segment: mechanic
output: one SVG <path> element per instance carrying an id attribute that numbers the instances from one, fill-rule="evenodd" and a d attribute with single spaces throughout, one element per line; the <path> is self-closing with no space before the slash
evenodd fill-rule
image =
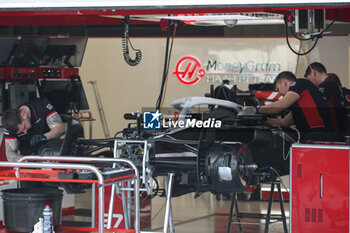
<path id="1" fill-rule="evenodd" d="M 339 133 L 339 136 L 345 132 L 347 128 L 346 124 L 346 112 L 344 99 L 341 88 L 336 80 L 328 75 L 326 69 L 321 63 L 314 62 L 307 68 L 304 76 L 318 87 L 320 92 L 324 95 L 324 97 L 327 101 L 330 110 L 332 126 L 335 131 Z"/>
<path id="2" fill-rule="evenodd" d="M 4 112 L 2 116 L 2 125 L 4 129 L 5 144 L 7 160 L 13 162 L 17 161 L 19 159 L 24 155 L 28 155 L 37 154 L 40 146 L 47 140 L 61 137 L 65 132 L 65 127 L 60 116 L 49 102 L 47 99 L 41 98 L 32 100 L 20 106 L 16 109 L 9 109 Z"/>
<path id="3" fill-rule="evenodd" d="M 278 125 L 284 127 L 289 127 L 293 124 L 295 124 L 297 129 L 300 132 L 302 141 L 314 140 L 312 141 L 328 141 L 333 140 L 334 137 L 330 120 L 330 114 L 326 103 L 321 94 L 313 84 L 309 80 L 301 78 L 297 79 L 293 73 L 288 71 L 281 72 L 276 78 L 275 83 L 276 87 L 280 95 L 285 96 L 281 99 L 266 106 L 257 106 L 253 111 L 256 113 L 265 114 L 267 115 L 280 113 L 287 109 L 291 110 L 282 118 L 267 118 L 266 123 L 270 125 Z"/>

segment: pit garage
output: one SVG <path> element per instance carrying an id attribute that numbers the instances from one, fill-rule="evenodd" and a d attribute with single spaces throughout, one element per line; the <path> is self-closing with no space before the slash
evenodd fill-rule
<path id="1" fill-rule="evenodd" d="M 349 119 L 350 90 L 350 1 L 249 1 L 244 3 L 237 1 L 125 1 L 114 0 L 98 1 L 64 0 L 50 1 L 36 0 L 0 2 L 0 50 L 1 118 L 8 109 L 15 109 L 38 98 L 47 99 L 55 110 L 49 114 L 59 114 L 65 128 L 65 135 L 51 139 L 45 132 L 35 143 L 36 151 L 11 159 L 9 154 L 22 145 L 17 145 L 23 133 L 16 124 L 15 136 L 8 136 L 8 130 L 1 126 L 0 168 L 1 212 L 1 232 L 201 232 L 205 233 L 240 232 L 350 232 L 349 194 L 349 151 L 350 137 L 347 124 L 341 137 L 333 137 L 335 130 L 329 130 L 327 140 L 306 140 L 296 126 L 284 127 L 266 123 L 267 118 L 281 119 L 288 111 L 270 115 L 258 113 L 260 108 L 284 99 L 274 81 L 282 71 L 292 72 L 298 78 L 303 78 L 306 70 L 313 62 L 321 62 L 332 73 L 339 77 L 346 119 Z M 36 118 L 24 135 L 43 119 L 32 113 L 31 119 Z M 40 188 L 24 185 L 40 183 Z"/>

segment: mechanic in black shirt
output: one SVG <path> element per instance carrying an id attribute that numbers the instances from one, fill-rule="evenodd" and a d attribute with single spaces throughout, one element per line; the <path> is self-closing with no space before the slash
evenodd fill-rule
<path id="1" fill-rule="evenodd" d="M 344 96 L 342 95 L 342 91 L 338 83 L 335 79 L 329 77 L 327 73 L 326 68 L 320 63 L 314 62 L 307 68 L 304 76 L 318 87 L 320 92 L 322 93 L 328 104 L 330 110 L 332 126 L 336 132 L 344 133 L 347 127 L 346 124 L 346 111 L 345 107 Z"/>
<path id="2" fill-rule="evenodd" d="M 24 155 L 37 154 L 39 148 L 44 141 L 62 136 L 65 132 L 65 128 L 61 118 L 47 99 L 40 98 L 32 100 L 20 106 L 16 109 L 9 109 L 4 112 L 2 116 L 2 125 L 4 129 L 5 144 L 7 160 L 13 162 L 17 161 L 19 159 Z"/>
<path id="3" fill-rule="evenodd" d="M 327 105 L 321 94 L 311 82 L 305 79 L 297 79 L 293 73 L 288 71 L 279 73 L 275 80 L 276 87 L 280 95 L 284 96 L 282 99 L 267 105 L 256 108 L 255 112 L 263 114 L 276 114 L 288 109 L 291 111 L 282 118 L 267 118 L 266 124 L 277 125 L 284 127 L 289 127 L 294 124 L 300 133 L 302 142 L 310 140 L 317 141 L 328 141 L 333 139 L 332 130 L 329 112 Z"/>

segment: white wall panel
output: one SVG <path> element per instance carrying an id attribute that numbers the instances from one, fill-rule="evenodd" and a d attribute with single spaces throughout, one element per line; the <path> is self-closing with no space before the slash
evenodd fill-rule
<path id="1" fill-rule="evenodd" d="M 265 38 L 261 39 L 253 38 L 176 38 L 174 42 L 169 72 L 166 95 L 164 106 L 170 106 L 170 101 L 187 96 L 204 96 L 204 93 L 209 92 L 211 83 L 217 86 L 226 76 L 235 76 L 231 84 L 236 84 L 240 89 L 247 90 L 249 80 L 253 83 L 260 82 L 267 75 L 275 77 L 280 71 L 288 70 L 295 72 L 297 56 L 290 51 L 285 42 L 284 38 Z M 99 118 L 91 85 L 86 82 L 97 79 L 97 85 L 99 89 L 110 131 L 112 135 L 126 126 L 128 122 L 123 119 L 124 112 L 138 111 L 145 107 L 155 107 L 160 88 L 163 70 L 166 38 L 131 38 L 134 47 L 142 50 L 142 60 L 140 64 L 132 67 L 126 64 L 123 59 L 121 39 L 89 39 L 82 67 L 80 71 L 94 118 Z M 184 56 L 195 56 L 201 63 L 202 68 L 206 70 L 206 75 L 197 84 L 189 86 L 182 84 L 173 73 L 177 62 Z M 279 69 L 267 73 L 260 70 L 248 72 L 247 70 L 240 72 L 233 70 L 227 71 L 223 69 L 207 69 L 209 60 L 219 63 L 233 66 L 239 64 L 243 67 L 248 62 L 253 69 L 258 64 L 280 64 Z M 97 120 L 94 124 L 94 137 L 99 138 L 103 137 L 101 125 Z M 297 50 L 299 45 L 297 41 L 291 40 L 292 45 Z M 218 79 L 207 78 L 216 74 Z M 249 76 L 258 78 L 245 78 Z"/>

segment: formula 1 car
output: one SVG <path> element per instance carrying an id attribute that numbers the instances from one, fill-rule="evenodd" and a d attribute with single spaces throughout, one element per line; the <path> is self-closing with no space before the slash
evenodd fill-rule
<path id="1" fill-rule="evenodd" d="M 133 114 L 124 114 L 125 119 L 136 119 L 136 127 L 129 126 L 123 130 L 123 137 L 118 138 L 87 140 L 82 139 L 72 140 L 69 147 L 64 143 L 67 148 L 49 146 L 41 150 L 46 155 L 52 154 L 56 156 L 55 150 L 72 155 L 86 155 L 105 147 L 115 151 L 114 156 L 131 160 L 139 168 L 143 183 L 149 192 L 153 191 L 150 182 L 160 176 L 164 176 L 170 173 L 175 173 L 172 196 L 178 196 L 192 192 L 200 193 L 209 191 L 216 194 L 221 193 L 240 192 L 245 190 L 265 177 L 260 174 L 272 174 L 265 171 L 273 171 L 279 175 L 289 174 L 289 146 L 296 141 L 292 130 L 283 129 L 279 127 L 271 127 L 264 125 L 264 115 L 247 114 L 239 103 L 257 105 L 255 96 L 250 93 L 244 93 L 236 94 L 224 86 L 219 86 L 212 92 L 211 97 L 187 97 L 173 101 L 172 106 L 179 112 L 178 119 L 172 118 L 160 117 L 160 112 L 153 112 L 159 117 L 161 126 L 157 129 L 146 129 L 144 114 L 139 113 Z M 193 110 L 199 106 L 207 106 L 205 111 L 197 112 Z"/>
<path id="2" fill-rule="evenodd" d="M 266 179 L 263 174 L 272 174 L 265 171 L 273 171 L 277 176 L 289 174 L 289 148 L 296 140 L 293 130 L 267 126 L 263 123 L 265 119 L 264 115 L 246 114 L 241 105 L 232 101 L 235 97 L 237 102 L 254 102 L 254 96 L 247 94 L 235 95 L 220 85 L 214 92 L 216 97 L 187 97 L 173 101 L 172 106 L 180 112 L 177 119 L 162 119 L 162 129 L 145 129 L 143 114 L 125 114 L 125 119 L 137 119 L 137 128 L 130 128 L 124 129 L 124 139 L 119 139 L 122 146 L 120 156 L 132 160 L 146 171 L 142 174 L 146 175 L 148 170 L 151 177 L 162 176 L 169 173 L 175 173 L 174 186 L 172 196 L 177 196 L 192 192 L 200 193 L 209 191 L 216 194 L 221 193 L 240 192 L 245 190 L 253 184 L 259 183 L 262 179 Z M 195 107 L 203 105 L 208 106 L 208 111 L 202 112 L 194 112 Z M 147 142 L 147 150 L 145 150 L 144 142 Z"/>

